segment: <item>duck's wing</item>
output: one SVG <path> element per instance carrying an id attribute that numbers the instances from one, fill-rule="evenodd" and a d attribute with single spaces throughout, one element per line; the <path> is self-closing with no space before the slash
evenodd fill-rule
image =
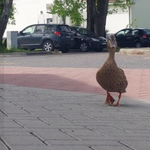
<path id="1" fill-rule="evenodd" d="M 128 82 L 124 72 L 122 69 L 118 68 L 118 72 L 119 70 L 118 74 L 119 82 L 118 81 L 119 86 L 118 84 L 119 88 L 120 91 L 118 91 L 122 93 L 125 92 L 127 91 L 125 90 L 128 84 Z"/>

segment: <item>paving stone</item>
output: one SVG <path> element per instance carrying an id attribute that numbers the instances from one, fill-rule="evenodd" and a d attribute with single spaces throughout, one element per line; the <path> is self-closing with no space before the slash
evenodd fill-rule
<path id="1" fill-rule="evenodd" d="M 62 140 L 47 140 L 46 142 L 52 145 L 53 146 L 86 146 L 90 147 L 95 146 L 113 146 L 111 147 L 116 146 L 122 146 L 122 143 L 121 145 L 118 141 L 106 140 L 99 140 L 95 141 L 97 140 L 90 140 L 82 141 L 78 140 L 80 141 L 75 140 L 77 141 L 74 141 L 70 140 L 72 141 Z"/>
<path id="2" fill-rule="evenodd" d="M 3 128 L 15 128 L 13 129 L 18 128 L 24 128 L 16 122 L 12 120 L 13 121 L 6 121 L 4 120 L 3 124 Z"/>
<path id="3" fill-rule="evenodd" d="M 142 140 L 135 141 L 129 140 L 131 141 L 121 141 L 122 143 L 136 150 L 140 150 L 144 149 L 145 150 L 149 150 L 150 148 L 150 140 L 140 141 Z"/>
<path id="4" fill-rule="evenodd" d="M 44 121 L 45 121 L 50 124 L 53 125 L 73 125 L 74 123 L 69 120 L 66 119 L 60 116 L 50 116 L 52 117 L 48 116 L 42 116 L 44 117 L 39 117 Z"/>
<path id="5" fill-rule="evenodd" d="M 95 136 L 93 135 L 98 136 L 100 136 L 100 134 L 86 128 L 80 129 L 76 128 L 78 129 L 62 129 L 62 131 L 68 134 L 75 136 L 87 136 L 88 138 L 89 134 L 91 136 Z"/>
<path id="6" fill-rule="evenodd" d="M 1 138 L 0 141 L 0 149 L 3 150 L 9 150 L 7 146 L 1 141 Z"/>
<path id="7" fill-rule="evenodd" d="M 1 137 L 3 138 L 2 139 L 7 142 L 10 147 L 13 146 L 45 146 L 45 145 L 42 141 L 37 138 L 31 135 L 29 136 L 16 135 L 18 136 L 10 135 L 5 135 Z"/>
<path id="8" fill-rule="evenodd" d="M 32 135 L 28 132 L 24 130 L 25 131 L 22 130 L 18 131 L 20 130 L 16 131 L 9 131 L 5 130 L 2 132 L 1 130 L 0 134 L 1 132 L 4 137 L 4 135 L 7 136 L 29 136 Z"/>
<path id="9" fill-rule="evenodd" d="M 113 146 L 115 147 L 109 146 L 95 146 L 91 148 L 94 150 L 134 150 L 130 148 L 131 147 L 123 146 Z"/>
<path id="10" fill-rule="evenodd" d="M 75 146 L 77 147 L 73 146 L 53 146 L 53 150 L 90 150 L 92 149 L 87 146 Z"/>
<path id="11" fill-rule="evenodd" d="M 45 128 L 50 128 L 50 126 L 44 122 L 38 119 L 28 119 L 22 120 L 24 119 L 19 119 L 18 121 L 21 125 L 22 123 L 22 127 L 23 126 L 26 128 L 42 128 L 40 129 Z"/>
<path id="12" fill-rule="evenodd" d="M 67 134 L 58 129 L 51 129 L 49 130 L 44 130 L 34 131 L 36 134 L 37 135 L 40 137 L 41 137 L 45 140 L 61 140 L 59 141 L 64 140 L 69 140 L 67 141 L 71 140 L 75 140 L 76 139 Z"/>
<path id="13" fill-rule="evenodd" d="M 11 150 L 53 150 L 55 149 L 50 146 L 31 146 L 25 145 L 27 146 L 13 146 L 12 145 Z"/>
<path id="14" fill-rule="evenodd" d="M 69 119 L 70 120 L 74 121 L 75 122 L 95 122 L 98 120 L 95 120 L 95 119 L 82 114 L 78 115 L 80 114 L 63 114 L 64 117 Z"/>

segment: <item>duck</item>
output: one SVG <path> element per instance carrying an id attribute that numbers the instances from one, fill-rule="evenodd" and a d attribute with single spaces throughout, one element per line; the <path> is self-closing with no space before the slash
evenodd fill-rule
<path id="1" fill-rule="evenodd" d="M 114 34 L 110 35 L 110 36 L 107 41 L 107 47 L 109 54 L 107 59 L 100 69 L 97 71 L 96 75 L 96 79 L 99 85 L 105 90 L 106 90 L 107 95 L 106 97 L 105 104 L 107 104 L 113 106 L 120 106 L 120 101 L 122 93 L 125 93 L 126 91 L 127 85 L 128 87 L 128 82 L 125 74 L 123 70 L 117 66 L 117 64 L 115 60 L 115 54 L 117 47 L 117 42 Z M 115 100 L 111 95 L 110 92 L 117 92 L 119 94 L 118 99 L 119 100 L 115 103 L 114 104 Z"/>

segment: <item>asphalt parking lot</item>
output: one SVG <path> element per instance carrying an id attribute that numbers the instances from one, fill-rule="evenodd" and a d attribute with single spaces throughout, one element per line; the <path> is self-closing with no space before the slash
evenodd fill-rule
<path id="1" fill-rule="evenodd" d="M 19 66 L 38 67 L 58 67 L 82 68 L 99 68 L 103 64 L 106 59 L 108 55 L 108 53 L 107 51 L 96 53 L 98 52 L 92 52 L 94 51 L 84 53 L 77 51 L 71 51 L 71 52 L 64 54 L 66 53 L 60 54 L 45 54 L 29 55 L 19 54 L 21 53 L 14 55 L 6 55 L 6 57 L 5 58 L 2 54 L 0 57 L 1 58 L 0 62 L 0 65 L 13 66 Z M 148 55 L 125 55 L 117 53 L 116 52 L 115 59 L 116 57 L 116 61 L 119 67 L 124 68 L 144 68 L 142 69 L 150 68 L 150 64 L 149 62 L 150 58 L 150 54 Z"/>

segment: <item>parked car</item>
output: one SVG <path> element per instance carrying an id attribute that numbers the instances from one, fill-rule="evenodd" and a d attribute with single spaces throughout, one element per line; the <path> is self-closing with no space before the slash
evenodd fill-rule
<path id="1" fill-rule="evenodd" d="M 146 47 L 150 46 L 150 31 L 149 29 L 135 28 L 137 29 L 126 28 L 128 29 L 123 29 L 119 31 L 115 34 L 117 42 L 119 47 Z"/>
<path id="2" fill-rule="evenodd" d="M 80 27 L 76 26 L 70 26 L 71 30 L 73 31 L 75 35 L 74 40 L 75 40 L 75 44 L 73 48 L 74 49 L 79 49 L 83 52 L 85 52 L 91 49 L 92 49 L 99 52 L 103 50 L 105 47 L 106 49 L 107 41 L 104 37 L 98 37 L 97 35 L 85 28 Z"/>
<path id="3" fill-rule="evenodd" d="M 74 35 L 68 25 L 52 24 L 35 24 L 27 27 L 18 33 L 17 40 L 18 38 L 18 47 L 21 48 L 34 50 L 35 49 L 42 49 L 47 52 L 52 51 L 55 49 L 59 49 L 63 52 L 68 52 L 71 47 L 75 44 L 74 39 Z"/>

